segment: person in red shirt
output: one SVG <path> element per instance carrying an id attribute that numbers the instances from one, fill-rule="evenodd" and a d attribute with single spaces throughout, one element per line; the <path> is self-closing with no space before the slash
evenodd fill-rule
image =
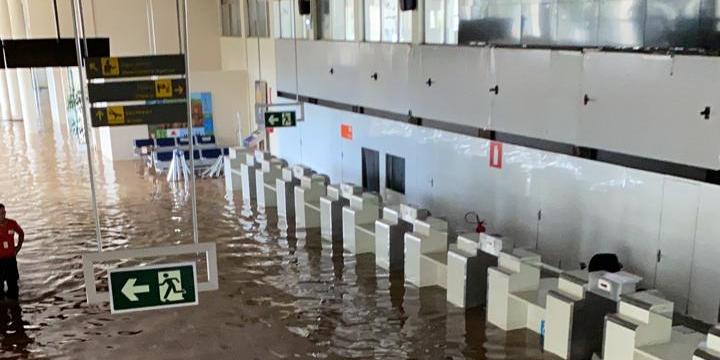
<path id="1" fill-rule="evenodd" d="M 16 256 L 23 244 L 24 238 L 24 232 L 15 220 L 10 219 L 6 217 L 6 212 L 4 204 L 0 204 L 0 298 L 6 296 L 12 300 L 18 300 L 19 294 L 19 289 L 18 284 L 19 274 L 17 266 Z M 16 245 L 15 239 L 15 234 L 19 237 Z M 5 291 L 5 285 L 7 285 L 7 291 Z"/>

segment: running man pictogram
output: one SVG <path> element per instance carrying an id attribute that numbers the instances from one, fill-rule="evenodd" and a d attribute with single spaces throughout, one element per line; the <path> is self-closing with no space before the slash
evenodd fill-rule
<path id="1" fill-rule="evenodd" d="M 158 274 L 159 279 L 160 297 L 161 302 L 178 301 L 183 300 L 186 293 L 186 289 L 182 289 L 180 271 L 171 271 L 167 272 L 162 272 Z"/>

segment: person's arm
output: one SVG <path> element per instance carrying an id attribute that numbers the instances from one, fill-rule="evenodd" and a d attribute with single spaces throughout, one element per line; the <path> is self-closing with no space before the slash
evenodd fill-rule
<path id="1" fill-rule="evenodd" d="M 24 233 L 23 229 L 18 225 L 20 224 L 15 223 L 15 231 L 18 235 L 18 243 L 16 247 L 15 248 L 15 253 L 17 254 L 20 250 L 23 244 L 24 240 Z"/>

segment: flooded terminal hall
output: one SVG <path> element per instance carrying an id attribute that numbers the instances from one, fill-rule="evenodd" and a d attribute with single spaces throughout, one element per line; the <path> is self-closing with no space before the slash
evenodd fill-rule
<path id="1" fill-rule="evenodd" d="M 717 1 L 599 0 L 103 0 L 0 0 L 0 359 L 432 359 L 525 360 L 720 360 L 720 168 L 720 26 Z"/>

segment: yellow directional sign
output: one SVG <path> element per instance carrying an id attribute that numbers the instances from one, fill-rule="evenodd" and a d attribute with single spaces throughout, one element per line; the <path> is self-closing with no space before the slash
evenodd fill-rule
<path id="1" fill-rule="evenodd" d="M 185 59 L 183 54 L 176 54 L 172 55 L 159 55 L 132 57 L 110 57 L 88 58 L 87 63 L 87 75 L 88 79 L 106 78 L 119 78 L 136 77 L 157 76 L 180 75 L 185 74 Z"/>
<path id="2" fill-rule="evenodd" d="M 161 79 L 158 80 L 120 81 L 97 83 L 88 83 L 88 90 L 89 99 L 91 103 L 106 102 L 121 102 L 125 101 L 154 100 L 185 99 L 186 79 Z"/>
<path id="3" fill-rule="evenodd" d="M 108 125 L 121 125 L 125 124 L 125 111 L 123 106 L 111 106 L 106 109 L 107 113 Z"/>
<path id="4" fill-rule="evenodd" d="M 105 76 L 118 76 L 120 73 L 120 68 L 118 59 L 114 57 L 101 57 L 102 74 Z"/>
<path id="5" fill-rule="evenodd" d="M 157 98 L 168 98 L 173 96 L 173 87 L 172 80 L 168 79 L 164 79 L 160 80 L 155 80 L 155 94 Z"/>
<path id="6" fill-rule="evenodd" d="M 93 127 L 134 125 L 147 124 L 187 123 L 188 111 L 186 102 L 171 102 L 148 105 L 138 105 L 112 106 L 100 108 L 92 108 L 91 117 Z"/>

